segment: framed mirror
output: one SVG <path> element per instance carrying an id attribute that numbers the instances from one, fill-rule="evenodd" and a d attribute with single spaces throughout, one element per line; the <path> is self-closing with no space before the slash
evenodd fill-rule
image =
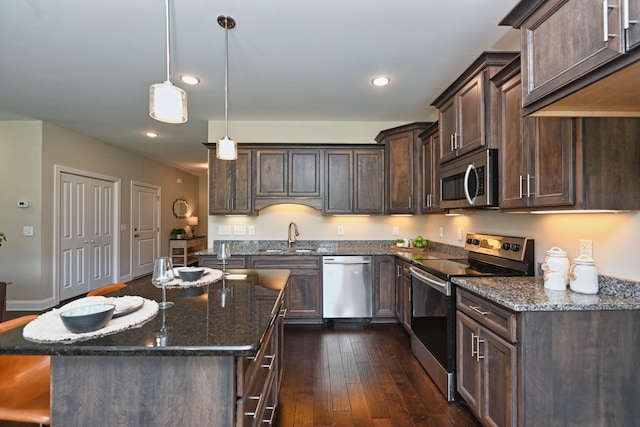
<path id="1" fill-rule="evenodd" d="M 185 218 L 189 216 L 190 212 L 189 205 L 187 201 L 183 199 L 176 199 L 173 204 L 173 212 L 175 217 L 180 218 Z"/>

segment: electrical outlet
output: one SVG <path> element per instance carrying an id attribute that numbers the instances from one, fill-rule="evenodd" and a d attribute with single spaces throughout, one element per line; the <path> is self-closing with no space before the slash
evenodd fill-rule
<path id="1" fill-rule="evenodd" d="M 399 234 L 399 227 L 395 226 L 392 229 L 392 235 L 394 236 L 398 236 Z"/>
<path id="2" fill-rule="evenodd" d="M 251 225 L 249 226 L 248 227 L 248 234 L 251 235 L 255 235 L 255 226 Z"/>
<path id="3" fill-rule="evenodd" d="M 337 234 L 340 236 L 344 235 L 344 229 L 342 225 L 338 225 L 337 230 Z"/>
<path id="4" fill-rule="evenodd" d="M 32 226 L 23 226 L 23 236 L 33 236 L 34 234 L 34 227 Z"/>
<path id="5" fill-rule="evenodd" d="M 593 258 L 592 247 L 592 240 L 580 240 L 579 243 L 579 255 L 585 255 L 591 258 Z"/>

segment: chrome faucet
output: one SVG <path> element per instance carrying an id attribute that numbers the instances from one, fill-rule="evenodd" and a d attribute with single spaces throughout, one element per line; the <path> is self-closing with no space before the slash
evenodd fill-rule
<path id="1" fill-rule="evenodd" d="M 296 237 L 300 235 L 299 234 L 298 228 L 295 222 L 290 222 L 289 226 L 288 227 L 288 248 L 290 249 L 292 244 L 296 242 L 297 241 Z M 292 231 L 293 229 L 293 233 L 292 235 Z"/>

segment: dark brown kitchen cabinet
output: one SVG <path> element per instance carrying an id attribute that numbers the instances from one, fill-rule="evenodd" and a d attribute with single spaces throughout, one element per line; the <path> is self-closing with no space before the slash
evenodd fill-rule
<path id="1" fill-rule="evenodd" d="M 489 80 L 493 74 L 514 58 L 518 54 L 513 52 L 484 52 L 466 69 L 464 73 L 441 94 L 432 104 L 439 109 L 440 162 L 444 163 L 464 154 L 483 147 L 492 148 L 497 148 L 497 130 L 495 109 L 498 93 L 494 85 Z"/>
<path id="2" fill-rule="evenodd" d="M 372 322 L 395 322 L 396 317 L 395 310 L 396 287 L 395 276 L 395 256 L 390 256 L 378 255 L 373 257 L 373 315 Z"/>
<path id="3" fill-rule="evenodd" d="M 631 378 L 640 368 L 637 353 L 640 349 L 637 332 L 640 327 L 640 310 L 604 310 L 532 311 L 514 312 L 501 305 L 458 287 L 457 292 L 457 385 L 459 393 L 485 426 L 555 427 L 574 426 L 636 425 L 640 393 L 640 384 Z"/>
<path id="4" fill-rule="evenodd" d="M 626 118 L 598 118 L 522 117 L 519 64 L 516 60 L 497 73 L 494 79 L 501 93 L 500 100 L 500 207 L 504 209 L 520 208 L 605 209 L 638 209 L 640 193 L 640 176 L 637 172 L 637 165 L 640 161 L 640 148 L 637 143 L 640 132 L 640 119 Z"/>
<path id="5" fill-rule="evenodd" d="M 221 270 L 223 267 L 222 260 L 217 259 L 217 255 L 200 255 L 199 258 L 198 265 L 201 267 L 206 267 Z M 243 269 L 247 268 L 246 256 L 232 256 L 226 260 L 226 268 L 231 269 Z"/>
<path id="6" fill-rule="evenodd" d="M 287 269 L 291 271 L 285 297 L 285 307 L 287 311 L 284 323 L 317 324 L 322 323 L 322 292 L 321 269 L 321 256 L 283 256 L 261 255 L 249 257 L 249 268 L 260 269 Z"/>
<path id="7" fill-rule="evenodd" d="M 440 145 L 438 127 L 440 125 L 436 122 L 418 136 L 422 142 L 421 147 L 422 168 L 421 205 L 421 213 L 425 214 L 430 213 L 440 213 L 444 210 L 440 208 L 440 161 L 439 157 Z"/>
<path id="8" fill-rule="evenodd" d="M 315 199 L 315 205 L 320 208 L 321 184 L 321 151 L 316 149 L 256 149 L 255 154 L 255 191 L 256 205 L 264 208 L 265 201 L 257 201 L 264 198 L 268 199 L 309 198 Z M 285 203 L 286 199 L 278 202 Z M 266 202 L 267 204 L 274 200 Z"/>
<path id="9" fill-rule="evenodd" d="M 419 213 L 421 189 L 421 169 L 420 146 L 421 142 L 418 136 L 432 123 L 429 122 L 418 122 L 382 131 L 376 137 L 376 142 L 385 144 L 385 170 L 386 174 L 385 195 L 386 214 L 414 214 Z"/>
<path id="10" fill-rule="evenodd" d="M 381 146 L 370 149 L 327 149 L 324 153 L 324 191 L 323 214 L 327 215 L 336 214 L 384 214 L 384 152 Z"/>
<path id="11" fill-rule="evenodd" d="M 499 23 L 521 29 L 521 44 L 523 83 L 522 87 L 524 112 L 548 115 L 581 116 L 592 116 L 594 111 L 598 111 L 598 115 L 616 116 L 625 111 L 640 113 L 640 101 L 637 96 L 638 78 L 630 78 L 640 70 L 637 62 L 640 56 L 636 48 L 640 42 L 640 0 L 561 0 L 533 1 L 523 0 Z M 630 69 L 614 81 L 613 74 L 635 63 L 634 72 Z M 612 77 L 606 85 L 587 87 L 608 76 Z M 588 89 L 580 95 L 577 90 Z"/>
<path id="12" fill-rule="evenodd" d="M 396 258 L 395 272 L 396 282 L 396 316 L 407 332 L 411 332 L 411 316 L 412 312 L 411 301 L 411 286 L 410 263 L 399 258 Z"/>
<path id="13" fill-rule="evenodd" d="M 243 214 L 250 215 L 254 213 L 252 201 L 251 186 L 252 154 L 251 150 L 243 149 L 238 149 L 238 159 L 233 161 L 217 159 L 215 155 L 215 146 L 213 143 L 209 148 L 209 212 L 211 215 L 226 214 Z"/>

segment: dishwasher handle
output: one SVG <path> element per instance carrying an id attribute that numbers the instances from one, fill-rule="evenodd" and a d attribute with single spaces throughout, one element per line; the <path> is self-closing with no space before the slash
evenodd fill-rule
<path id="1" fill-rule="evenodd" d="M 325 258 L 323 261 L 324 264 L 339 265 L 354 265 L 371 264 L 371 260 L 336 260 L 332 258 Z"/>

